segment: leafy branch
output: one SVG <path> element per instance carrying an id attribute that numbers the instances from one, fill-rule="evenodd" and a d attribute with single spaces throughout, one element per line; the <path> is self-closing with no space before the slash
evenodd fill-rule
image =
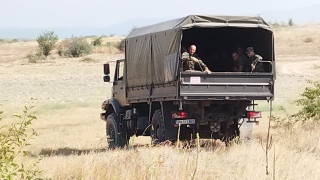
<path id="1" fill-rule="evenodd" d="M 41 179 L 36 177 L 42 172 L 36 167 L 41 158 L 37 160 L 30 166 L 26 166 L 22 163 L 18 165 L 17 157 L 21 155 L 26 157 L 29 153 L 24 149 L 31 144 L 29 142 L 36 134 L 35 130 L 31 126 L 33 121 L 37 119 L 36 116 L 29 113 L 33 107 L 32 102 L 29 106 L 25 106 L 21 114 L 15 114 L 12 116 L 16 118 L 11 124 L 4 124 L 2 121 L 2 117 L 0 117 L 0 123 L 5 125 L 0 126 L 0 162 L 0 178 L 8 179 Z M 4 112 L 0 111 L 0 116 Z"/>

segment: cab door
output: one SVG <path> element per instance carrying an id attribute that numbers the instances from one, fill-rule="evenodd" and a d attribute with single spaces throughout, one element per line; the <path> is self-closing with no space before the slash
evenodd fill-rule
<path id="1" fill-rule="evenodd" d="M 114 79 L 112 93 L 114 98 L 116 98 L 120 104 L 120 105 L 124 106 L 127 105 L 126 98 L 125 82 L 124 77 L 124 60 L 118 60 L 116 63 L 116 67 Z"/>

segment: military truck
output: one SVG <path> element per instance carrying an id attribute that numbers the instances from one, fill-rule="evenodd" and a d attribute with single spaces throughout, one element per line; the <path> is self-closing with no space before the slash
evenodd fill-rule
<path id="1" fill-rule="evenodd" d="M 131 136 L 151 136 L 152 142 L 157 143 L 168 140 L 176 142 L 179 128 L 179 139 L 191 139 L 198 132 L 201 138 L 208 138 L 221 139 L 225 141 L 239 135 L 239 126 L 244 119 L 250 122 L 255 122 L 257 118 L 261 117 L 261 112 L 255 110 L 255 100 L 261 100 L 272 101 L 274 96 L 275 62 L 273 33 L 269 26 L 261 17 L 241 16 L 189 15 L 189 16 L 139 28 L 133 29 L 125 39 L 125 59 L 116 60 L 112 91 L 112 97 L 102 103 L 101 119 L 106 121 L 106 131 L 109 147 L 121 147 L 126 145 Z M 230 72 L 231 63 L 229 57 L 234 49 L 240 46 L 244 48 L 252 46 L 258 54 L 262 56 L 263 72 Z M 181 50 L 191 44 L 195 44 L 197 48 L 197 53 L 205 64 L 211 69 L 212 73 L 200 71 L 183 71 L 181 67 L 182 62 Z M 110 63 L 105 63 L 104 68 L 104 82 L 110 82 Z"/>

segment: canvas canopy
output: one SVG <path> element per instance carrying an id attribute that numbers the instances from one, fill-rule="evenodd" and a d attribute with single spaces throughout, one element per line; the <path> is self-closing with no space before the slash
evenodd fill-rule
<path id="1" fill-rule="evenodd" d="M 126 73 L 128 87 L 135 87 L 152 85 L 163 84 L 176 80 L 179 66 L 180 49 L 183 32 L 184 30 L 194 28 L 209 28 L 232 27 L 255 28 L 260 28 L 271 32 L 269 25 L 260 17 L 246 16 L 215 16 L 211 15 L 207 16 L 197 15 L 189 15 L 189 16 L 160 23 L 144 27 L 133 29 L 125 40 L 126 45 L 125 50 L 126 59 L 125 61 L 127 70 Z"/>

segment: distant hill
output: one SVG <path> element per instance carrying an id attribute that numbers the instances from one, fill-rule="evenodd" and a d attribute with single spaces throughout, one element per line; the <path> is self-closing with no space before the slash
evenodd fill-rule
<path id="1" fill-rule="evenodd" d="M 168 20 L 173 18 L 155 18 L 153 19 L 141 19 L 129 20 L 116 24 L 106 27 L 97 28 L 93 27 L 66 27 L 44 28 L 0 28 L 0 38 L 5 39 L 21 38 L 26 39 L 34 39 L 38 37 L 40 33 L 45 31 L 52 30 L 57 34 L 59 38 L 68 38 L 72 36 L 89 36 L 94 35 L 98 36 L 103 35 L 127 35 L 133 27 L 139 27 L 160 22 Z"/>
<path id="2" fill-rule="evenodd" d="M 0 38 L 5 39 L 20 38 L 33 39 L 37 38 L 40 33 L 44 31 L 51 30 L 55 31 L 59 38 L 67 38 L 73 36 L 89 36 L 94 35 L 98 36 L 103 35 L 127 35 L 133 27 L 138 27 L 153 24 L 171 19 L 177 18 L 179 17 L 167 17 L 165 18 L 150 18 L 129 20 L 123 21 L 123 22 L 105 27 L 93 28 L 95 27 L 65 27 L 43 28 L 29 28 L 25 29 L 21 28 L 0 28 Z M 289 18 L 292 18 L 294 23 L 297 24 L 320 23 L 320 4 L 317 5 L 301 8 L 295 10 L 278 12 L 276 11 L 263 12 L 259 14 L 268 22 L 279 23 L 283 22 L 287 23 Z"/>
<path id="3" fill-rule="evenodd" d="M 273 11 L 261 13 L 261 16 L 268 21 L 281 23 L 282 22 L 287 22 L 289 18 L 292 18 L 295 23 L 300 24 L 316 23 L 320 23 L 320 4 L 312 6 L 296 9 L 296 10 L 277 12 L 278 11 Z"/>

